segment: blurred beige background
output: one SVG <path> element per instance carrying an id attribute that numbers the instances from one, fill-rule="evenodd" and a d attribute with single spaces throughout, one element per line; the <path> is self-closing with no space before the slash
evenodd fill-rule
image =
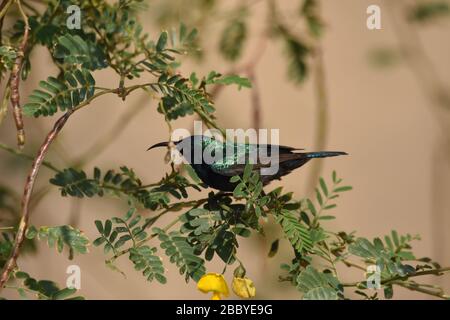
<path id="1" fill-rule="evenodd" d="M 439 128 L 432 105 L 408 65 L 402 62 L 388 69 L 377 69 L 369 63 L 369 52 L 380 47 L 396 47 L 398 43 L 385 2 L 377 0 L 323 0 L 322 14 L 327 26 L 323 44 L 326 81 L 330 103 L 328 148 L 347 151 L 351 156 L 324 160 L 322 175 L 329 178 L 333 169 L 355 189 L 338 200 L 335 221 L 327 222 L 333 229 L 351 231 L 370 238 L 387 234 L 394 228 L 401 233 L 421 234 L 422 241 L 413 243 L 418 256 L 429 256 L 445 265 L 450 265 L 450 199 L 450 167 L 448 147 L 441 145 L 448 133 Z M 104 168 L 117 168 L 123 164 L 133 168 L 144 181 L 156 181 L 170 168 L 163 162 L 164 150 L 145 152 L 147 146 L 167 139 L 167 129 L 154 101 L 136 95 L 124 102 L 113 96 L 100 97 L 94 104 L 73 116 L 50 153 L 49 159 L 60 167 L 65 166 L 60 154 L 65 153 L 68 159 L 73 159 L 91 147 L 96 139 L 106 134 L 127 109 L 137 103 L 144 107 L 109 147 L 85 167 L 89 172 L 94 165 Z M 105 267 L 102 249 L 93 247 L 88 255 L 78 256 L 72 261 L 40 244 L 37 256 L 28 255 L 19 260 L 20 265 L 35 277 L 65 283 L 67 265 L 78 264 L 82 271 L 82 294 L 91 299 L 205 299 L 209 297 L 197 291 L 193 282 L 186 284 L 167 260 L 168 284 L 147 283 L 125 257 L 117 265 L 127 273 L 127 278 Z M 278 41 L 270 41 L 256 70 L 262 104 L 262 128 L 280 128 L 280 143 L 312 149 L 314 139 L 315 99 L 312 79 L 302 86 L 293 85 L 286 77 L 286 64 L 282 46 Z M 51 191 L 34 210 L 31 221 L 35 225 L 57 225 L 75 221 L 92 241 L 97 236 L 93 221 L 122 214 L 126 208 L 121 202 L 104 198 L 76 200 L 61 197 L 54 186 Z M 258 236 L 241 240 L 240 256 L 257 288 L 257 297 L 263 299 L 296 299 L 300 295 L 289 286 L 278 282 L 279 264 L 291 259 L 287 244 L 283 242 L 280 252 L 272 260 L 266 257 L 270 243 L 276 237 L 275 228 L 269 228 L 269 236 L 265 243 Z M 251 126 L 250 91 L 225 88 L 216 102 L 218 121 L 224 128 L 247 128 Z M 450 44 L 447 40 L 450 26 L 448 20 L 421 29 L 420 35 L 429 56 L 443 81 L 450 84 Z M 8 184 L 21 193 L 30 162 L 21 161 L 0 150 L 0 184 Z M 217 41 L 203 34 L 208 57 L 200 66 L 191 60 L 182 66 L 183 71 L 205 74 L 211 70 L 226 72 L 230 67 L 216 53 Z M 28 143 L 27 152 L 35 152 L 55 119 L 26 120 Z M 23 88 L 24 98 L 49 71 L 49 58 L 44 49 L 34 52 L 34 70 Z M 251 17 L 251 39 L 245 48 L 243 62 L 250 58 L 258 44 L 256 35 L 264 25 L 266 5 L 254 5 Z M 301 197 L 304 193 L 311 163 L 280 181 L 273 183 L 268 189 L 281 185 Z M 369 31 L 366 27 L 366 9 L 372 3 L 382 7 L 382 30 Z M 15 144 L 15 131 L 10 113 L 0 129 L 0 142 Z M 115 86 L 119 79 L 108 72 L 100 72 L 95 79 L 103 86 Z M 362 272 L 339 268 L 343 279 L 350 281 L 362 278 Z M 396 289 L 394 298 L 429 298 L 422 294 Z M 297 7 L 298 1 L 277 1 L 285 13 Z M 447 276 L 429 280 L 450 290 L 450 280 Z M 50 174 L 44 167 L 39 175 L 38 188 L 48 181 Z M 216 34 L 223 28 L 219 22 L 209 24 L 207 33 Z M 175 127 L 191 127 L 193 118 L 176 121 Z M 223 263 L 210 263 L 208 271 L 221 272 Z M 155 38 L 159 31 L 149 23 L 147 29 Z M 151 13 L 143 13 L 142 21 L 151 21 Z M 79 209 L 80 215 L 75 219 L 70 212 Z M 227 7 L 237 2 L 226 1 Z"/>

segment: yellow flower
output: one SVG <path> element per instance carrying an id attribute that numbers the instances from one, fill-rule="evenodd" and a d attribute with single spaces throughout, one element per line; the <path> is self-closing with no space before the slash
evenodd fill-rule
<path id="1" fill-rule="evenodd" d="M 250 298 L 255 297 L 256 293 L 256 289 L 254 285 L 252 280 L 246 277 L 240 278 L 242 277 L 234 277 L 233 279 L 232 286 L 233 292 L 238 296 L 242 298 Z"/>
<path id="2" fill-rule="evenodd" d="M 213 292 L 212 300 L 219 300 L 224 296 L 228 296 L 229 292 L 228 287 L 222 274 L 212 273 L 207 273 L 198 281 L 197 286 L 198 290 L 204 293 Z"/>

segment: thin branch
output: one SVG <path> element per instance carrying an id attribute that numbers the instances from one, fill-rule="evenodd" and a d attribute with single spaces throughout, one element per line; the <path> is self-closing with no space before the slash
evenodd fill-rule
<path id="1" fill-rule="evenodd" d="M 25 184 L 23 197 L 22 198 L 22 215 L 10 257 L 8 259 L 0 276 L 0 290 L 2 289 L 8 280 L 10 274 L 16 266 L 16 262 L 19 255 L 21 246 L 25 238 L 25 233 L 27 229 L 30 215 L 30 211 L 29 208 L 31 197 L 38 173 L 50 146 L 64 126 L 71 115 L 76 111 L 88 105 L 91 101 L 100 96 L 109 93 L 117 93 L 117 89 L 111 89 L 99 92 L 75 108 L 68 111 L 57 120 L 52 130 L 49 132 L 39 150 L 33 163 Z"/>
<path id="2" fill-rule="evenodd" d="M 21 150 L 18 150 L 10 147 L 2 143 L 0 143 L 0 149 L 2 149 L 10 153 L 25 159 L 29 160 L 33 160 L 36 159 L 32 156 L 21 152 Z M 48 161 L 44 161 L 43 160 L 42 165 L 56 172 L 60 172 L 61 171 L 49 162 Z"/>
<path id="3" fill-rule="evenodd" d="M 71 110 L 58 119 L 53 128 L 48 134 L 37 155 L 33 163 L 32 168 L 27 178 L 24 190 L 24 194 L 22 200 L 22 214 L 11 255 L 6 263 L 0 278 L 0 290 L 4 286 L 8 279 L 10 274 L 16 266 L 16 261 L 19 255 L 20 249 L 25 237 L 25 233 L 27 228 L 30 214 L 29 208 L 29 204 L 36 179 L 38 173 L 49 147 L 74 111 Z"/>
<path id="4" fill-rule="evenodd" d="M 14 0 L 3 0 L 1 4 L 0 5 L 0 18 L 3 22 L 3 19 L 5 16 L 10 6 L 12 5 L 13 1 Z"/>
<path id="5" fill-rule="evenodd" d="M 262 113 L 260 92 L 257 80 L 255 74 L 254 70 L 252 68 L 252 70 L 248 72 L 248 76 L 252 84 L 251 96 L 252 114 L 252 126 L 255 130 L 259 130 L 261 126 L 261 123 Z"/>
<path id="6" fill-rule="evenodd" d="M 445 294 L 441 291 L 435 291 L 421 287 L 419 284 L 404 282 L 397 281 L 392 283 L 410 290 L 419 292 L 436 297 L 447 300 L 450 299 L 450 296 Z"/>
<path id="7" fill-rule="evenodd" d="M 11 95 L 10 99 L 17 131 L 17 139 L 19 148 L 23 148 L 25 141 L 24 125 L 23 124 L 22 111 L 20 105 L 20 99 L 19 86 L 21 74 L 22 66 L 29 34 L 29 25 L 28 18 L 23 10 L 21 3 L 21 0 L 16 0 L 16 3 L 21 14 L 25 24 L 24 28 L 24 32 L 21 44 L 19 45 L 17 55 L 11 73 L 9 83 L 11 90 Z"/>

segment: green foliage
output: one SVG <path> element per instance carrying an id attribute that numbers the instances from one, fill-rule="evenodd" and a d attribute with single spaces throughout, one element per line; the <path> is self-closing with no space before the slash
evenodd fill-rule
<path id="1" fill-rule="evenodd" d="M 250 211 L 255 213 L 257 217 L 265 216 L 264 212 L 263 207 L 269 203 L 270 197 L 266 195 L 263 195 L 263 185 L 260 179 L 258 171 L 254 170 L 251 164 L 247 164 L 245 168 L 242 176 L 233 176 L 230 180 L 231 183 L 239 182 L 233 192 L 233 196 L 237 199 L 246 199 L 246 204 L 245 209 L 248 213 Z"/>
<path id="2" fill-rule="evenodd" d="M 231 177 L 229 181 L 238 184 L 233 192 L 210 192 L 206 198 L 188 201 L 190 189 L 201 190 L 198 177 L 191 182 L 174 169 L 157 183 L 143 184 L 133 170 L 124 166 L 118 171 L 94 168 L 92 175 L 76 166 L 59 170 L 52 167 L 57 173 L 49 182 L 60 188 L 61 195 L 82 198 L 108 195 L 128 201 L 129 209 L 124 216 L 94 221 L 100 235 L 93 241 L 94 246 L 101 247 L 108 258 L 105 265 L 118 272 L 115 261 L 125 255 L 149 283 L 155 280 L 163 285 L 167 281 L 163 263 L 166 256 L 186 279 L 197 281 L 206 272 L 205 263 L 217 256 L 227 266 L 239 263 L 237 270 L 246 270 L 238 250 L 241 238 L 248 238 L 254 231 L 264 236 L 265 225 L 260 222 L 273 217 L 293 251 L 292 261 L 281 266 L 286 272 L 279 280 L 288 281 L 302 293 L 304 299 L 345 299 L 343 287 L 348 288 L 366 299 L 376 299 L 377 295 L 368 291 L 365 279 L 352 283 L 341 283 L 335 266 L 339 263 L 363 269 L 375 265 L 381 269 L 381 286 L 387 299 L 393 297 L 395 285 L 448 298 L 440 289 L 412 281 L 412 277 L 430 274 L 440 275 L 447 270 L 427 257 L 416 259 L 409 243 L 417 237 L 400 236 L 394 231 L 383 239 L 376 238 L 372 241 L 343 231 L 333 232 L 324 227 L 325 222 L 336 217 L 328 212 L 336 207 L 336 200 L 343 192 L 351 190 L 333 171 L 331 184 L 320 178 L 314 198 L 295 200 L 292 193 L 284 193 L 281 187 L 266 193 L 257 171 L 247 164 L 242 176 Z M 214 85 L 236 85 L 238 89 L 251 87 L 250 81 L 244 77 L 212 71 L 199 80 L 193 71 L 188 78 L 178 70 L 184 54 L 199 54 L 197 31 L 182 24 L 178 29 L 168 28 L 152 39 L 144 30 L 137 16 L 144 6 L 141 0 L 99 1 L 81 0 L 77 2 L 83 13 L 83 30 L 68 30 L 66 26 L 67 8 L 73 0 L 48 1 L 45 7 L 34 12 L 32 3 L 27 3 L 26 11 L 29 15 L 29 36 L 21 67 L 23 80 L 32 72 L 30 56 L 36 45 L 47 48 L 58 74 L 38 83 L 40 88 L 33 91 L 23 109 L 24 114 L 31 116 L 49 116 L 86 105 L 103 93 L 113 94 L 124 100 L 136 90 L 144 90 L 159 101 L 158 108 L 171 131 L 171 121 L 194 114 L 202 119 L 209 128 L 219 128 L 214 115 L 215 108 L 207 89 Z M 269 15 L 267 28 L 286 46 L 289 76 L 298 83 L 303 83 L 309 74 L 310 60 L 318 45 L 317 40 L 323 33 L 324 25 L 318 13 L 319 2 L 315 0 L 301 0 L 299 16 L 306 25 L 307 32 L 298 35 L 283 15 L 278 14 L 276 1 L 268 1 Z M 229 61 L 237 63 L 242 54 L 249 32 L 246 19 L 250 4 L 241 3 L 229 12 L 219 42 L 220 53 Z M 67 225 L 55 227 L 29 227 L 26 236 L 31 239 L 43 240 L 60 252 L 67 248 L 71 257 L 77 253 L 86 253 L 89 241 L 81 231 Z M 17 272 L 7 287 L 17 290 L 24 298 L 27 292 L 40 299 L 58 299 L 75 298 L 73 289 L 60 289 L 50 280 L 37 281 L 24 272 Z M 18 18 L 11 29 L 4 33 L 4 45 L 0 46 L 0 77 L 12 68 L 25 31 L 25 22 Z M 8 213 L 7 225 L 0 239 L 0 266 L 4 265 L 11 253 L 17 222 L 17 203 L 11 204 L 4 189 L 0 188 L 0 211 Z M 154 10 L 162 21 L 180 21 L 173 12 L 183 12 L 183 19 L 198 22 L 201 17 L 191 14 L 193 8 L 201 14 L 215 14 L 216 1 L 200 0 L 179 4 L 187 10 L 166 10 L 173 7 L 173 2 L 163 0 L 162 10 Z M 426 21 L 448 14 L 448 6 L 441 1 L 431 1 L 414 6 L 411 16 L 414 21 Z M 105 67 L 117 75 L 117 83 L 109 89 L 97 86 L 94 72 Z M 164 216 L 175 215 L 174 220 L 162 227 L 151 228 Z M 282 237 L 267 247 L 270 258 L 277 253 Z M 0 113 L 4 113 L 12 89 L 7 86 Z M 162 251 L 149 242 L 159 240 Z M 14 281 L 21 282 L 23 286 L 8 286 Z"/>
<path id="3" fill-rule="evenodd" d="M 166 176 L 155 186 L 144 186 L 132 169 L 122 166 L 119 172 L 108 170 L 103 176 L 100 168 L 94 168 L 93 177 L 89 178 L 85 172 L 81 170 L 77 170 L 73 168 L 69 168 L 57 173 L 54 178 L 50 179 L 50 183 L 60 187 L 62 196 L 71 196 L 80 198 L 98 196 L 102 197 L 105 193 L 117 196 L 123 195 L 132 198 L 143 205 L 144 207 L 152 210 L 156 210 L 162 207 L 167 207 L 170 202 L 169 195 L 178 199 L 187 198 L 187 194 L 186 189 L 190 187 L 200 190 L 198 186 L 189 182 L 189 180 L 174 172 Z"/>
<path id="4" fill-rule="evenodd" d="M 0 46 L 0 78 L 2 78 L 4 73 L 5 73 L 13 68 L 12 67 L 17 56 L 17 51 L 13 48 L 14 47 L 2 45 L 4 46 Z"/>
<path id="5" fill-rule="evenodd" d="M 297 279 L 297 286 L 298 290 L 304 293 L 303 298 L 305 300 L 336 300 L 340 297 L 342 297 L 342 288 L 339 282 L 332 274 L 320 272 L 311 266 L 307 266 L 304 271 L 300 273 Z"/>
<path id="6" fill-rule="evenodd" d="M 62 226 L 53 227 L 49 227 L 43 226 L 38 229 L 32 226 L 28 228 L 26 235 L 27 239 L 32 239 L 36 238 L 39 240 L 47 239 L 47 243 L 50 248 L 56 247 L 58 252 L 61 253 L 66 246 L 69 250 L 69 258 L 71 259 L 75 253 L 84 254 L 88 252 L 89 239 L 79 230 L 67 225 Z"/>
<path id="7" fill-rule="evenodd" d="M 78 35 L 67 34 L 59 37 L 58 36 L 56 49 L 54 53 L 54 57 L 64 62 L 64 64 L 71 65 L 79 65 L 83 68 L 91 70 L 102 69 L 108 66 L 105 55 L 100 48 L 98 48 L 92 41 L 86 41 Z"/>
<path id="8" fill-rule="evenodd" d="M 245 10 L 239 9 L 240 11 L 237 17 L 229 21 L 222 32 L 219 44 L 219 50 L 224 58 L 230 61 L 235 61 L 241 56 L 244 46 L 245 41 L 247 37 L 247 25 L 245 19 Z"/>
<path id="9" fill-rule="evenodd" d="M 1 267 L 2 269 L 10 255 L 11 251 L 13 247 L 13 240 L 7 233 L 3 232 L 1 233 L 0 244 L 0 269 Z"/>
<path id="10" fill-rule="evenodd" d="M 302 222 L 302 221 L 291 212 L 287 210 L 283 210 L 280 215 L 277 216 L 277 221 L 281 226 L 285 235 L 289 240 L 293 247 L 296 251 L 301 252 L 305 250 L 308 251 L 312 250 L 312 242 L 309 230 Z"/>
<path id="11" fill-rule="evenodd" d="M 413 237 L 409 235 L 399 237 L 396 231 L 392 231 L 391 237 L 385 235 L 385 244 L 381 239 L 376 238 L 371 242 L 364 238 L 359 238 L 349 246 L 349 252 L 354 255 L 364 258 L 364 259 L 377 265 L 382 273 L 382 277 L 387 278 L 397 275 L 402 276 L 415 273 L 416 269 L 408 264 L 403 264 L 402 261 L 412 261 L 416 259 L 412 252 L 407 249 L 411 249 L 409 242 L 419 237 Z"/>
<path id="12" fill-rule="evenodd" d="M 206 85 L 215 84 L 226 85 L 230 85 L 234 84 L 238 86 L 238 91 L 242 88 L 251 88 L 252 86 L 250 80 L 247 78 L 241 77 L 237 75 L 221 75 L 221 74 L 214 71 L 211 71 L 208 75 L 202 82 Z"/>
<path id="13" fill-rule="evenodd" d="M 203 117 L 215 111 L 215 110 L 212 104 L 201 90 L 193 88 L 189 85 L 189 80 L 178 75 L 170 76 L 167 74 L 162 74 L 158 80 L 158 84 L 150 85 L 151 90 L 164 95 L 158 106 L 158 111 L 166 116 L 168 120 L 172 120 L 192 114 L 196 112 Z"/>
<path id="14" fill-rule="evenodd" d="M 431 0 L 433 1 L 420 2 L 413 6 L 409 14 L 409 17 L 411 21 L 422 23 L 428 22 L 440 17 L 447 17 L 450 13 L 450 5 L 448 1 L 444 0 Z"/>
<path id="15" fill-rule="evenodd" d="M 318 38 L 322 35 L 324 26 L 318 14 L 318 0 L 304 0 L 301 7 L 300 12 L 301 16 L 305 17 L 306 23 L 309 31 L 311 35 Z"/>
<path id="16" fill-rule="evenodd" d="M 129 243 L 132 243 L 132 247 L 136 247 L 136 244 L 147 238 L 147 233 L 145 229 L 150 220 L 146 220 L 143 224 L 139 224 L 143 220 L 141 215 L 137 214 L 137 209 L 131 206 L 123 218 L 118 217 L 114 217 L 110 220 L 108 219 L 103 223 L 97 219 L 95 222 L 97 229 L 101 236 L 94 240 L 93 244 L 96 246 L 104 245 L 104 254 L 108 254 L 111 250 L 116 253 L 118 249 Z"/>
<path id="17" fill-rule="evenodd" d="M 185 276 L 186 283 L 191 278 L 197 282 L 205 272 L 204 260 L 194 254 L 194 250 L 189 244 L 186 237 L 183 237 L 179 232 L 173 231 L 167 234 L 163 229 L 155 228 L 152 230 L 157 234 L 159 239 L 161 242 L 161 248 L 165 250 L 165 254 L 169 257 L 171 263 L 174 263 L 179 269 L 180 274 Z"/>
<path id="18" fill-rule="evenodd" d="M 130 251 L 130 255 L 129 259 L 133 262 L 136 270 L 141 271 L 148 281 L 153 281 L 155 278 L 160 284 L 164 284 L 168 281 L 164 275 L 164 269 L 161 257 L 155 255 L 156 251 L 156 248 L 152 248 L 148 246 L 142 246 L 140 247 L 132 248 Z"/>
<path id="19" fill-rule="evenodd" d="M 66 288 L 60 289 L 55 282 L 47 280 L 37 280 L 33 278 L 26 272 L 19 271 L 14 273 L 14 278 L 22 283 L 22 287 L 13 287 L 19 294 L 23 299 L 29 299 L 28 294 L 31 294 L 37 298 L 41 300 L 84 300 L 83 296 L 73 296 L 77 290 L 73 288 Z"/>
<path id="20" fill-rule="evenodd" d="M 64 79 L 58 79 L 54 77 L 48 77 L 46 81 L 40 81 L 39 85 L 42 89 L 37 89 L 33 91 L 29 98 L 29 102 L 23 106 L 23 110 L 24 114 L 37 117 L 40 116 L 51 116 L 59 110 L 63 111 L 74 108 L 83 102 L 89 100 L 94 95 L 95 89 L 95 81 L 90 72 L 84 69 L 76 69 L 76 70 L 64 73 Z"/>

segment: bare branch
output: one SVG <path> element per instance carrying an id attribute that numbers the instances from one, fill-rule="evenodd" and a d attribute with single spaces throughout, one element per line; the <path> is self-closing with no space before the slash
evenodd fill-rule
<path id="1" fill-rule="evenodd" d="M 22 217 L 20 221 L 11 255 L 6 263 L 0 278 L 0 289 L 4 287 L 8 279 L 10 274 L 16 266 L 16 261 L 20 252 L 20 248 L 23 243 L 25 237 L 25 233 L 27 228 L 30 214 L 29 205 L 34 186 L 40 167 L 51 144 L 54 141 L 58 134 L 64 126 L 68 119 L 75 110 L 70 110 L 60 118 L 59 118 L 41 146 L 35 159 L 25 185 L 22 201 Z"/>
<path id="2" fill-rule="evenodd" d="M 24 32 L 21 44 L 19 46 L 17 54 L 11 73 L 10 77 L 9 84 L 11 91 L 11 95 L 10 99 L 13 111 L 13 114 L 17 130 L 17 137 L 19 149 L 23 147 L 25 143 L 25 137 L 22 113 L 20 105 L 20 100 L 19 85 L 23 61 L 24 57 L 29 34 L 29 28 L 28 18 L 23 10 L 20 0 L 17 0 L 16 2 L 25 24 Z"/>

